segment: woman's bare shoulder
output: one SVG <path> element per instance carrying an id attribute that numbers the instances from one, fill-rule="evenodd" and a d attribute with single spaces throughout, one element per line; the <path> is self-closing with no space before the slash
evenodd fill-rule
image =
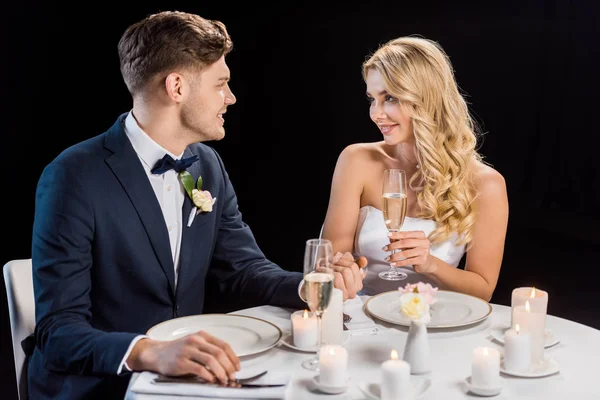
<path id="1" fill-rule="evenodd" d="M 475 182 L 479 193 L 483 195 L 500 195 L 506 193 L 506 183 L 502 174 L 491 166 L 481 162 L 477 162 L 476 165 Z"/>
<path id="2" fill-rule="evenodd" d="M 369 142 L 365 143 L 356 143 L 349 145 L 341 152 L 340 157 L 346 161 L 362 163 L 375 162 L 385 156 L 385 152 L 383 148 L 383 142 Z"/>

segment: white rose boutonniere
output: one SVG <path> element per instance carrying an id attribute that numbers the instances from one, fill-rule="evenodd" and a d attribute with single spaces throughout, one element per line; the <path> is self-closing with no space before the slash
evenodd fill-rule
<path id="1" fill-rule="evenodd" d="M 201 212 L 211 212 L 217 199 L 216 197 L 213 198 L 211 193 L 206 190 L 202 190 L 203 178 L 199 176 L 195 184 L 192 175 L 186 171 L 179 172 L 179 178 L 192 202 L 194 206 L 188 219 L 188 227 L 190 226 L 195 216 Z"/>
<path id="2" fill-rule="evenodd" d="M 196 189 L 192 189 L 191 195 L 194 204 L 200 211 L 205 212 L 211 212 L 213 205 L 217 198 L 212 198 L 211 192 L 207 191 L 203 191 Z"/>

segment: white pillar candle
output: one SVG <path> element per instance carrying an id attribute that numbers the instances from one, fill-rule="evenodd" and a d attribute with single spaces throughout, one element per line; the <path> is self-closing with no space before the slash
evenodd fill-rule
<path id="1" fill-rule="evenodd" d="M 531 364 L 531 351 L 530 334 L 527 332 L 521 332 L 519 324 L 515 324 L 515 329 L 511 329 L 506 332 L 504 338 L 504 368 L 509 371 L 520 372 L 524 372 L 528 370 Z"/>
<path id="2" fill-rule="evenodd" d="M 315 314 L 307 311 L 307 310 L 295 311 L 291 316 L 292 328 L 292 334 L 294 346 L 304 349 L 311 349 L 316 348 L 318 339 L 317 318 Z"/>
<path id="3" fill-rule="evenodd" d="M 498 351 L 492 348 L 486 347 L 479 347 L 474 350 L 472 360 L 472 367 L 471 384 L 476 387 L 483 388 L 499 387 L 499 382 L 500 374 L 499 370 L 500 366 L 500 355 Z"/>
<path id="4" fill-rule="evenodd" d="M 330 302 L 322 318 L 322 340 L 323 344 L 333 344 L 340 345 L 342 344 L 343 322 L 343 293 L 340 289 L 334 288 L 331 297 Z"/>
<path id="5" fill-rule="evenodd" d="M 529 301 L 526 301 L 524 306 L 518 306 L 513 309 L 513 321 L 515 325 L 519 324 L 522 333 L 527 333 L 530 335 L 531 349 L 530 354 L 532 363 L 536 364 L 544 360 L 545 332 L 545 319 L 546 315 L 541 313 L 533 312 L 530 307 Z"/>
<path id="6" fill-rule="evenodd" d="M 319 358 L 319 380 L 321 384 L 329 386 L 342 386 L 347 384 L 347 371 L 348 354 L 346 349 L 338 345 L 325 345 L 321 347 Z"/>
<path id="7" fill-rule="evenodd" d="M 528 301 L 532 312 L 543 314 L 545 319 L 547 313 L 548 297 L 548 292 L 532 287 L 519 287 L 521 288 L 516 288 L 512 291 L 511 302 L 511 328 L 515 328 L 515 324 L 512 318 L 513 317 L 514 309 L 519 306 L 524 306 L 526 301 Z"/>
<path id="8" fill-rule="evenodd" d="M 391 359 L 382 363 L 381 368 L 381 382 L 380 386 L 381 392 L 381 400 L 405 400 L 412 399 L 414 395 L 413 387 L 410 381 L 410 377 L 411 371 L 410 364 L 403 360 L 398 360 L 398 353 L 394 350 L 391 351 Z"/>

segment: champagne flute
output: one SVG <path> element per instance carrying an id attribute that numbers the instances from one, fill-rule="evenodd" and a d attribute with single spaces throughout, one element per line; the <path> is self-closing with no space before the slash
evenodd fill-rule
<path id="1" fill-rule="evenodd" d="M 302 363 L 303 368 L 315 371 L 319 371 L 319 355 L 322 344 L 321 340 L 322 336 L 322 317 L 329 304 L 332 295 L 334 284 L 333 255 L 332 244 L 330 240 L 324 239 L 311 239 L 306 242 L 304 260 L 304 293 L 309 309 L 317 315 L 317 327 L 318 331 L 317 350 L 315 357 Z"/>
<path id="2" fill-rule="evenodd" d="M 389 232 L 395 232 L 400 231 L 406 215 L 407 207 L 407 184 L 405 171 L 398 169 L 389 169 L 384 171 L 383 188 L 382 192 L 384 222 Z M 394 281 L 406 279 L 407 274 L 390 265 L 390 269 L 377 274 L 381 279 Z M 392 250 L 392 256 L 396 251 Z"/>

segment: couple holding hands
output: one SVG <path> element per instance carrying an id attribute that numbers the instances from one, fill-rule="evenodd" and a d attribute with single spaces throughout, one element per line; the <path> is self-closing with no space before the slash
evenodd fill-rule
<path id="1" fill-rule="evenodd" d="M 167 375 L 195 374 L 209 381 L 227 382 L 239 370 L 240 362 L 227 343 L 202 331 L 171 342 L 157 342 L 143 335 L 150 327 L 172 318 L 203 313 L 206 280 L 217 282 L 220 290 L 235 293 L 251 302 L 303 309 L 304 305 L 297 293 L 303 274 L 284 270 L 265 258 L 240 214 L 234 189 L 219 154 L 201 142 L 223 139 L 225 112 L 237 101 L 229 86 L 230 72 L 225 60 L 233 45 L 223 23 L 182 12 L 160 12 L 129 26 L 117 45 L 122 76 L 133 100 L 133 109 L 121 115 L 107 131 L 66 149 L 44 169 L 37 187 L 32 244 L 33 279 L 36 309 L 36 331 L 22 344 L 28 354 L 28 390 L 32 399 L 84 399 L 124 397 L 131 371 L 152 371 Z M 383 141 L 350 145 L 338 156 L 322 236 L 330 240 L 337 254 L 335 286 L 343 290 L 345 298 L 397 289 L 398 283 L 379 279 L 377 273 L 394 263 L 408 273 L 407 281 L 425 281 L 444 289 L 462 292 L 490 300 L 496 284 L 501 266 L 508 216 L 508 203 L 504 177 L 483 162 L 476 149 L 476 131 L 466 103 L 458 89 L 448 57 L 436 42 L 416 37 L 401 37 L 384 44 L 362 65 L 370 116 L 381 132 Z M 388 235 L 383 221 L 381 193 L 383 170 L 402 169 L 410 177 L 404 230 Z M 466 253 L 465 269 L 455 268 Z"/>

